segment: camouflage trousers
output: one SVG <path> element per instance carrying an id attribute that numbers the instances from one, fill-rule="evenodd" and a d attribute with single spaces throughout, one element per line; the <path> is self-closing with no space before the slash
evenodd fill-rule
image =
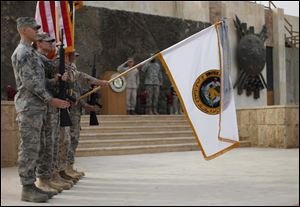
<path id="1" fill-rule="evenodd" d="M 72 123 L 73 124 L 70 128 L 70 146 L 68 154 L 68 161 L 67 159 L 68 164 L 73 165 L 75 161 L 75 156 L 76 150 L 78 146 L 80 134 L 80 124 L 81 112 L 79 107 L 73 107 L 75 108 L 71 108 L 70 115 Z"/>
<path id="2" fill-rule="evenodd" d="M 57 152 L 57 147 L 58 147 L 57 143 L 58 139 L 59 116 L 58 109 L 52 106 L 48 105 L 48 109 L 46 117 L 45 132 L 45 138 L 42 142 L 40 152 L 40 156 L 37 163 L 36 176 L 42 178 L 46 179 L 50 179 L 52 174 L 52 169 L 54 158 L 54 152 L 58 153 Z"/>
<path id="3" fill-rule="evenodd" d="M 18 161 L 19 165 L 18 167 L 18 171 L 22 185 L 26 185 L 33 184 L 36 179 L 36 168 L 38 159 L 40 156 L 41 143 L 42 145 L 45 138 L 45 129 L 46 117 L 47 110 L 35 111 L 28 111 L 20 112 L 17 116 L 17 120 L 19 128 L 20 136 L 20 141 L 18 157 Z"/>
<path id="4" fill-rule="evenodd" d="M 68 153 L 70 146 L 70 138 L 69 134 L 70 130 L 70 127 L 61 127 L 60 130 L 58 154 L 57 167 L 58 171 L 62 171 L 66 170 L 67 164 Z"/>
<path id="5" fill-rule="evenodd" d="M 62 171 L 66 169 L 67 165 L 71 165 L 74 164 L 74 159 L 76 150 L 78 145 L 80 133 L 80 115 L 81 117 L 80 109 L 79 107 L 75 107 L 70 109 L 70 116 L 72 124 L 72 126 L 63 128 L 61 128 L 60 133 L 59 147 L 58 164 L 58 171 Z"/>
<path id="6" fill-rule="evenodd" d="M 156 109 L 158 105 L 158 101 L 160 90 L 160 86 L 158 85 L 145 85 L 145 88 L 148 94 L 146 107 L 149 109 L 151 108 L 155 108 Z"/>
<path id="7" fill-rule="evenodd" d="M 60 135 L 60 121 L 59 110 L 58 108 L 55 115 L 57 122 L 55 126 L 53 126 L 52 130 L 53 130 L 52 134 L 54 138 L 53 151 L 52 163 L 51 168 L 51 175 L 55 169 L 58 169 L 59 162 L 58 164 L 59 157 L 59 153 Z"/>

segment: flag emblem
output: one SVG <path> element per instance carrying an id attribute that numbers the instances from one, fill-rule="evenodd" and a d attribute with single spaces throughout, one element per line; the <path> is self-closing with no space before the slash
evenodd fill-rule
<path id="1" fill-rule="evenodd" d="M 193 100 L 198 109 L 207 114 L 213 115 L 221 113 L 220 112 L 220 101 L 221 97 L 220 90 L 221 89 L 220 84 L 221 86 L 220 79 L 220 70 L 208 70 L 200 75 L 196 80 L 193 86 L 192 92 L 193 94 Z"/>

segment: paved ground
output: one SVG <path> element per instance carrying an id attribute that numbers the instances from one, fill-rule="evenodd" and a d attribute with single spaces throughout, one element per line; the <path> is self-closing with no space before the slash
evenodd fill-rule
<path id="1" fill-rule="evenodd" d="M 86 177 L 70 190 L 65 191 L 51 199 L 46 203 L 36 205 L 101 205 L 105 206 L 114 205 L 170 205 L 272 205 L 299 205 L 299 149 L 277 149 L 255 148 L 239 148 L 231 151 L 211 161 L 205 161 L 199 151 L 152 154 L 77 158 L 77 167 L 86 171 Z M 20 201 L 21 188 L 17 174 L 17 168 L 1 168 L 1 205 L 30 205 L 34 204 Z"/>

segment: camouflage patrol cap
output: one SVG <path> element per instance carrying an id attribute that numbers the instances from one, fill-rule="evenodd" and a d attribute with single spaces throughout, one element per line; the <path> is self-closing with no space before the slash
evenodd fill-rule
<path id="1" fill-rule="evenodd" d="M 43 32 L 41 34 L 40 32 L 37 36 L 37 40 L 42 41 L 40 40 L 44 41 L 49 42 L 54 42 L 55 40 L 56 39 L 52 37 L 48 34 L 50 33 Z"/>
<path id="2" fill-rule="evenodd" d="M 28 26 L 32 28 L 39 29 L 41 26 L 37 24 L 34 18 L 30 17 L 19 17 L 16 21 L 18 30 L 19 28 L 24 26 Z"/>

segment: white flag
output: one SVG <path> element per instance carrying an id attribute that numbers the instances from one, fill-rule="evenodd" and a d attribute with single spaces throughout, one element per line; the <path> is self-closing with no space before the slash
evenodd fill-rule
<path id="1" fill-rule="evenodd" d="M 205 29 L 161 52 L 158 56 L 162 63 L 179 97 L 188 120 L 193 130 L 199 146 L 206 160 L 214 158 L 235 147 L 239 146 L 239 142 L 235 108 L 233 92 L 228 68 L 223 65 L 228 66 L 228 62 L 223 60 L 227 58 L 228 54 L 222 55 L 227 51 L 223 51 L 227 34 L 225 28 L 225 22 L 220 22 Z"/>

